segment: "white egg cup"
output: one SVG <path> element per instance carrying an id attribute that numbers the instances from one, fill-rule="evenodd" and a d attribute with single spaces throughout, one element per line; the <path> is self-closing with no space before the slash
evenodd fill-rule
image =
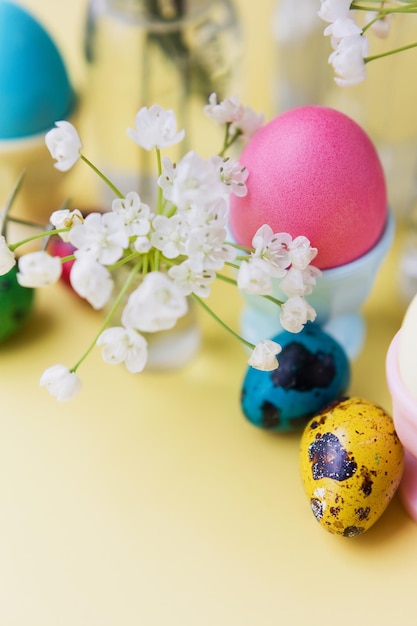
<path id="1" fill-rule="evenodd" d="M 417 522 L 417 403 L 408 390 L 401 377 L 398 357 L 400 336 L 402 331 L 400 329 L 392 340 L 387 353 L 386 362 L 386 374 L 388 386 L 392 397 L 393 420 L 397 434 L 405 449 L 405 462 L 404 473 L 401 481 L 399 493 L 404 507 L 413 519 Z"/>
<path id="2" fill-rule="evenodd" d="M 362 349 L 366 333 L 366 324 L 360 309 L 366 300 L 373 286 L 377 271 L 392 243 L 395 229 L 395 222 L 392 212 L 388 211 L 387 221 L 383 234 L 373 248 L 367 253 L 353 261 L 335 268 L 324 270 L 317 282 L 313 292 L 307 299 L 317 312 L 316 323 L 341 344 L 350 360 L 356 358 Z M 242 335 L 248 340 L 255 344 L 265 337 L 273 337 L 283 331 L 276 306 L 265 298 L 244 294 L 246 304 L 242 312 L 240 323 Z M 273 295 L 276 299 L 285 299 L 276 280 Z"/>

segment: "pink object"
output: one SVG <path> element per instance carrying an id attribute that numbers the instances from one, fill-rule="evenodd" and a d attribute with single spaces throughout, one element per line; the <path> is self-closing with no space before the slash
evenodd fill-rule
<path id="1" fill-rule="evenodd" d="M 404 506 L 410 515 L 417 521 L 417 403 L 411 395 L 401 379 L 398 360 L 398 347 L 401 330 L 399 330 L 393 339 L 387 352 L 386 365 L 386 373 L 388 386 L 391 394 L 393 407 L 393 419 L 397 434 L 406 451 L 404 474 L 400 486 L 400 493 Z"/>
<path id="2" fill-rule="evenodd" d="M 314 263 L 322 269 L 337 267 L 353 261 L 367 252 L 376 244 L 383 232 L 387 218 L 387 196 L 384 172 L 374 145 L 360 126 L 346 115 L 327 107 L 312 105 L 295 108 L 279 115 L 256 132 L 244 149 L 239 160 L 249 171 L 247 196 L 240 198 L 232 195 L 230 213 L 230 229 L 238 244 L 250 246 L 254 232 L 266 222 L 277 232 L 289 232 L 292 236 L 305 235 L 319 251 Z"/>

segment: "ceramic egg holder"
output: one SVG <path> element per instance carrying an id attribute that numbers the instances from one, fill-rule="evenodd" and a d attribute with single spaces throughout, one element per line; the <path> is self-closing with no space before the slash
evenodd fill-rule
<path id="1" fill-rule="evenodd" d="M 392 397 L 392 410 L 395 429 L 405 449 L 405 465 L 403 477 L 400 486 L 400 496 L 404 507 L 413 519 L 417 522 L 417 385 L 416 380 L 417 364 L 416 349 L 417 345 L 416 330 L 417 295 L 415 296 L 408 309 L 402 326 L 392 340 L 387 353 L 386 362 L 386 374 L 388 386 Z"/>
<path id="2" fill-rule="evenodd" d="M 392 213 L 388 212 L 386 227 L 379 241 L 370 251 L 352 262 L 331 269 L 323 270 L 311 295 L 307 299 L 317 312 L 316 322 L 342 346 L 350 359 L 354 359 L 361 351 L 366 333 L 366 327 L 361 308 L 369 295 L 379 268 L 392 243 L 395 229 L 395 221 Z M 283 330 L 279 322 L 275 305 L 265 299 L 254 296 L 245 295 L 246 304 L 241 315 L 241 327 L 243 335 L 255 344 L 266 336 L 274 336 Z M 273 296 L 279 299 L 285 297 L 280 290 L 276 280 Z"/>

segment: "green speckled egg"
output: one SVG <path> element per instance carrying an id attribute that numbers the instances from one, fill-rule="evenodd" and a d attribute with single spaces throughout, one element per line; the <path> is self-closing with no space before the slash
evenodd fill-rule
<path id="1" fill-rule="evenodd" d="M 17 332 L 25 322 L 31 312 L 34 299 L 34 289 L 23 287 L 17 282 L 16 276 L 18 269 L 15 265 L 7 274 L 0 276 L 0 342 L 4 341 Z"/>
<path id="2" fill-rule="evenodd" d="M 313 418 L 304 429 L 300 445 L 300 463 L 302 480 L 313 514 L 322 527 L 331 533 L 347 537 L 359 535 L 369 529 L 384 512 L 399 485 L 403 471 L 404 451 L 395 431 L 392 419 L 383 409 L 364 399 L 353 397 L 335 404 Z"/>

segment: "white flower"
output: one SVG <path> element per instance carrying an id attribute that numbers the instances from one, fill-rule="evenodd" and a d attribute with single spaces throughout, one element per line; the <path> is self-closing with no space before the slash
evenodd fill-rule
<path id="1" fill-rule="evenodd" d="M 55 124 L 56 127 L 47 132 L 45 136 L 45 143 L 51 155 L 57 162 L 53 166 L 61 171 L 68 171 L 79 159 L 82 148 L 82 144 L 79 136 L 74 126 L 69 121 L 60 121 Z"/>
<path id="2" fill-rule="evenodd" d="M 121 327 L 111 327 L 102 332 L 97 341 L 97 345 L 103 345 L 102 353 L 102 357 L 104 361 L 110 364 L 117 364 L 124 363 L 127 370 L 132 373 L 137 373 L 142 371 L 146 365 L 147 357 L 147 343 L 144 337 L 134 330 Z"/>
<path id="3" fill-rule="evenodd" d="M 309 321 L 314 321 L 316 317 L 316 313 L 315 311 L 302 296 L 294 295 L 281 305 L 280 322 L 283 328 L 288 331 L 294 333 L 300 332 L 305 324 Z"/>
<path id="4" fill-rule="evenodd" d="M 187 242 L 186 250 L 188 255 L 190 264 L 195 272 L 200 272 L 204 269 L 219 270 L 223 268 L 225 262 L 234 260 L 236 253 L 235 249 L 225 242 L 227 234 L 226 229 L 212 227 L 208 227 L 199 229 L 192 233 Z"/>
<path id="5" fill-rule="evenodd" d="M 61 209 L 53 212 L 50 217 L 50 223 L 57 229 L 73 228 L 73 224 L 82 223 L 84 219 L 82 213 L 77 209 L 71 211 L 67 209 Z M 69 240 L 69 231 L 65 232 L 59 233 L 60 236 L 63 241 L 68 242 Z"/>
<path id="6" fill-rule="evenodd" d="M 364 59 L 367 55 L 369 46 L 367 38 L 363 34 L 350 37 L 346 37 L 340 41 L 336 49 L 329 57 L 329 61 L 333 66 L 336 74 L 335 81 L 339 86 L 349 86 L 357 84 L 363 81 L 366 76 L 365 63 Z"/>
<path id="7" fill-rule="evenodd" d="M 194 204 L 212 203 L 225 193 L 224 185 L 220 179 L 217 168 L 211 160 L 206 161 L 195 152 L 190 150 L 180 161 L 174 169 L 169 159 L 163 158 L 163 171 L 158 181 L 163 191 L 164 197 L 169 200 L 179 209 L 183 209 Z"/>
<path id="8" fill-rule="evenodd" d="M 81 390 L 81 382 L 76 374 L 63 365 L 57 364 L 45 370 L 40 379 L 40 386 L 46 387 L 50 394 L 55 397 L 58 401 L 63 402 L 70 400 Z"/>
<path id="9" fill-rule="evenodd" d="M 237 284 L 239 289 L 248 293 L 260 295 L 272 295 L 272 280 L 271 275 L 267 270 L 266 265 L 260 260 L 252 256 L 248 261 L 242 261 L 238 271 Z"/>
<path id="10" fill-rule="evenodd" d="M 268 224 L 263 224 L 256 232 L 252 240 L 252 245 L 254 249 L 253 258 L 259 259 L 265 266 L 263 270 L 272 276 L 277 278 L 285 276 L 287 267 L 291 264 L 290 256 L 288 251 L 292 241 L 291 236 L 287 233 L 274 233 L 272 229 Z"/>
<path id="11" fill-rule="evenodd" d="M 351 0 L 321 0 L 321 6 L 318 12 L 320 18 L 327 22 L 333 22 L 338 19 L 342 19 L 347 17 L 350 11 Z"/>
<path id="12" fill-rule="evenodd" d="M 288 246 L 288 252 L 290 261 L 293 266 L 299 269 L 304 270 L 317 255 L 318 251 L 317 248 L 311 247 L 310 242 L 305 236 L 298 236 L 291 241 L 291 242 Z"/>
<path id="13" fill-rule="evenodd" d="M 297 295 L 303 296 L 311 294 L 316 283 L 316 278 L 321 275 L 321 271 L 317 268 L 313 266 L 309 266 L 304 269 L 303 270 L 292 266 L 288 271 L 285 277 L 282 278 L 279 285 L 281 290 L 289 297 Z"/>
<path id="14" fill-rule="evenodd" d="M 15 254 L 10 249 L 8 246 L 4 236 L 0 234 L 0 276 L 6 274 L 15 266 L 16 262 Z"/>
<path id="15" fill-rule="evenodd" d="M 112 201 L 112 211 L 122 217 L 126 228 L 126 232 L 129 237 L 134 236 L 143 236 L 148 234 L 151 228 L 150 221 L 150 209 L 148 205 L 141 202 L 139 195 L 135 192 L 129 192 L 124 199 L 117 198 Z"/>
<path id="16" fill-rule="evenodd" d="M 264 113 L 257 114 L 249 107 L 245 107 L 241 118 L 237 121 L 232 123 L 229 130 L 229 134 L 233 135 L 238 132 L 241 140 L 248 141 L 264 123 Z M 295 0 L 291 0 L 292 3 Z"/>
<path id="17" fill-rule="evenodd" d="M 156 332 L 173 328 L 179 318 L 186 314 L 188 309 L 186 298 L 176 284 L 165 274 L 161 272 L 153 271 L 145 276 L 144 280 L 130 295 L 122 314 L 122 324 L 127 328 L 133 328 L 145 332 Z"/>
<path id="18" fill-rule="evenodd" d="M 282 348 L 279 344 L 271 340 L 263 340 L 255 346 L 247 363 L 254 368 L 264 371 L 271 371 L 277 369 L 279 365 L 276 355 L 280 353 Z"/>
<path id="19" fill-rule="evenodd" d="M 219 124 L 231 123 L 241 120 L 244 112 L 244 108 L 239 100 L 236 96 L 233 96 L 224 100 L 219 103 L 217 101 L 217 93 L 212 93 L 209 97 L 209 104 L 204 107 L 205 114 Z"/>
<path id="20" fill-rule="evenodd" d="M 61 276 L 62 270 L 61 257 L 53 257 L 44 251 L 36 251 L 24 255 L 20 258 L 18 263 L 19 271 L 17 275 L 17 280 L 20 285 L 24 287 L 30 287 L 34 288 L 48 286 L 57 282 Z"/>
<path id="21" fill-rule="evenodd" d="M 331 35 L 331 43 L 333 48 L 337 48 L 339 42 L 343 39 L 347 37 L 357 36 L 362 34 L 362 28 L 351 18 L 346 18 L 342 19 L 339 19 L 334 22 L 324 29 L 324 35 Z"/>
<path id="22" fill-rule="evenodd" d="M 101 309 L 108 301 L 113 289 L 113 281 L 108 270 L 96 261 L 87 257 L 75 260 L 71 269 L 70 276 L 70 281 L 73 288 L 81 297 L 86 299 L 95 309 Z"/>
<path id="23" fill-rule="evenodd" d="M 387 15 L 380 17 L 375 21 L 372 21 L 378 17 L 378 12 L 370 11 L 365 14 L 365 23 L 367 24 L 373 22 L 370 27 L 375 35 L 379 38 L 384 39 L 388 37 L 391 26 L 391 22 L 394 16 L 393 14 Z"/>
<path id="24" fill-rule="evenodd" d="M 192 267 L 188 259 L 179 265 L 173 266 L 169 269 L 168 274 L 174 281 L 184 295 L 188 295 L 192 293 L 204 298 L 210 296 L 210 289 L 209 285 L 216 279 L 216 273 L 211 270 L 204 269 L 200 272 L 195 272 Z"/>
<path id="25" fill-rule="evenodd" d="M 237 161 L 232 160 L 228 158 L 223 158 L 219 156 L 213 156 L 211 160 L 219 172 L 220 180 L 224 183 L 227 193 L 233 193 L 240 198 L 247 194 L 247 188 L 245 184 L 249 173 L 246 167 L 243 166 Z"/>
<path id="26" fill-rule="evenodd" d="M 97 213 L 92 213 L 87 216 L 82 224 L 76 224 L 69 232 L 69 240 L 77 249 L 75 253 L 76 257 L 86 256 L 98 261 L 104 265 L 111 265 L 117 261 L 122 257 L 124 249 L 128 246 L 129 240 L 124 220 L 122 216 L 112 212 L 108 212 L 103 214 Z"/>
<path id="27" fill-rule="evenodd" d="M 186 236 L 188 232 L 188 228 L 181 213 L 177 213 L 170 217 L 158 215 L 153 219 L 152 225 L 154 230 L 151 235 L 151 244 L 163 253 L 166 258 L 170 259 L 174 259 L 182 253 L 184 253 Z"/>
<path id="28" fill-rule="evenodd" d="M 128 136 L 137 144 L 147 150 L 151 150 L 155 147 L 159 149 L 171 146 L 181 141 L 184 138 L 185 130 L 176 131 L 176 118 L 173 110 L 164 110 L 161 106 L 155 104 L 148 108 L 143 106 L 135 116 L 135 130 L 129 128 L 127 131 Z"/>

